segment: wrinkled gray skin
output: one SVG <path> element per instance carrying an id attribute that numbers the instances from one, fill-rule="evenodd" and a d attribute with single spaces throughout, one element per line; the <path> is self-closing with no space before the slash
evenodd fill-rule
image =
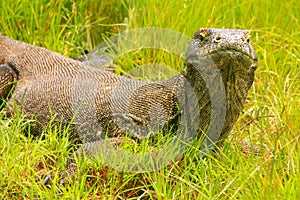
<path id="1" fill-rule="evenodd" d="M 221 139 L 226 137 L 232 127 L 238 116 L 238 114 L 242 109 L 244 100 L 246 99 L 247 92 L 253 83 L 254 77 L 254 72 L 257 67 L 257 58 L 254 50 L 249 41 L 250 36 L 249 31 L 221 29 L 200 29 L 194 36 L 189 46 L 186 57 L 185 68 L 181 74 L 194 85 L 193 87 L 202 88 L 197 91 L 199 97 L 205 94 L 199 94 L 204 85 L 203 81 L 199 72 L 204 73 L 205 69 L 210 68 L 209 65 L 215 65 L 219 68 L 222 75 L 222 79 L 226 88 L 227 98 L 227 105 L 230 109 L 227 108 L 226 116 L 227 116 L 225 125 L 221 134 Z M 106 65 L 114 60 L 104 52 L 99 52 L 99 48 L 98 48 L 81 57 L 81 61 L 95 67 L 112 72 L 114 72 L 113 65 L 108 66 Z M 208 114 L 210 111 L 203 109 L 199 109 L 202 110 L 201 116 L 207 115 L 207 119 L 211 120 Z M 211 80 L 215 79 L 212 74 L 208 76 Z M 200 108 L 203 105 L 204 101 L 200 102 Z M 219 92 L 217 88 L 215 92 Z M 205 93 L 208 94 L 207 89 Z M 211 59 L 207 58 L 208 55 Z"/>
<path id="2" fill-rule="evenodd" d="M 197 31 L 191 41 L 187 52 L 184 70 L 179 74 L 171 79 L 160 83 L 148 83 L 120 76 L 105 70 L 101 70 L 40 47 L 32 46 L 0 35 L 0 73 L 2 81 L 1 86 L 13 82 L 14 88 L 11 96 L 7 99 L 6 110 L 12 114 L 17 107 L 24 114 L 37 120 L 37 126 L 31 129 L 32 135 L 39 135 L 42 129 L 49 121 L 51 117 L 55 117 L 55 121 L 67 125 L 75 114 L 75 118 L 72 124 L 73 134 L 79 135 L 83 141 L 82 148 L 78 151 L 78 155 L 83 150 L 88 155 L 94 155 L 103 143 L 98 139 L 107 136 L 114 139 L 124 136 L 126 131 L 131 132 L 131 138 L 143 139 L 149 130 L 156 130 L 152 125 L 152 119 L 157 119 L 158 128 L 170 127 L 179 123 L 182 112 L 177 106 L 179 102 L 189 102 L 190 95 L 187 91 L 186 79 L 191 86 L 197 98 L 195 103 L 196 107 L 187 106 L 186 112 L 193 110 L 199 111 L 199 115 L 194 115 L 198 118 L 187 122 L 192 129 L 197 128 L 199 134 L 207 129 L 210 121 L 218 112 L 226 113 L 225 123 L 221 125 L 221 133 L 216 136 L 210 135 L 213 142 L 220 143 L 226 138 L 242 110 L 248 91 L 254 81 L 254 72 L 257 67 L 257 58 L 253 48 L 249 42 L 249 32 L 242 30 L 218 29 L 208 29 L 204 28 Z M 216 83 L 216 88 L 211 89 L 210 93 L 218 94 L 223 81 L 226 95 L 226 107 L 221 110 L 212 110 L 209 92 L 202 77 L 203 75 L 208 77 L 212 84 Z M 218 67 L 222 79 L 215 74 L 211 74 L 210 69 L 213 65 Z M 2 99 L 6 99 L 8 94 L 6 86 L 0 93 Z M 151 109 L 156 105 L 162 105 L 164 109 L 158 109 L 152 114 Z M 123 105 L 127 100 L 130 105 Z M 125 96 L 132 93 L 130 97 Z"/>

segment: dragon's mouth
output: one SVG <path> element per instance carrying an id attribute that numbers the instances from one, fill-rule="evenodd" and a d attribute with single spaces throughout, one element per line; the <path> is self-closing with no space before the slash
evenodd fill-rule
<path id="1" fill-rule="evenodd" d="M 208 80 L 214 80 L 215 77 L 220 75 L 224 85 L 227 96 L 233 95 L 233 93 L 239 94 L 239 90 L 243 90 L 248 91 L 253 82 L 254 72 L 257 67 L 257 58 L 252 47 L 247 45 L 243 46 L 232 45 L 220 46 L 217 48 L 207 47 L 203 47 L 196 45 L 191 48 L 187 54 L 187 64 L 189 64 L 187 68 L 189 76 L 195 77 L 197 73 L 200 73 L 202 77 L 204 76 L 208 77 Z"/>
<path id="2" fill-rule="evenodd" d="M 232 54 L 236 54 L 244 57 L 249 59 L 250 60 L 257 61 L 257 57 L 256 56 L 249 47 L 249 49 L 244 49 L 238 48 L 234 46 L 232 47 L 224 47 L 210 51 L 206 54 L 207 56 L 214 55 L 222 53 Z"/>
<path id="3" fill-rule="evenodd" d="M 204 60 L 206 60 L 206 62 L 213 61 L 219 56 L 223 57 L 225 60 L 227 55 L 231 57 L 228 58 L 234 59 L 234 57 L 238 57 L 246 59 L 250 61 L 251 62 L 256 63 L 257 61 L 257 57 L 252 46 L 247 44 L 239 45 L 238 44 L 216 45 L 215 44 L 206 46 L 202 46 L 196 43 L 190 46 L 187 52 L 186 56 L 187 62 L 191 61 L 191 63 L 197 63 L 197 59 L 202 62 Z"/>
<path id="4" fill-rule="evenodd" d="M 242 67 L 245 71 L 251 70 L 255 70 L 257 67 L 258 60 L 255 54 L 252 54 L 243 50 L 235 48 L 223 48 L 210 52 L 204 56 L 208 59 L 211 59 L 211 62 L 214 62 L 219 69 L 221 69 L 233 67 Z"/>
<path id="5" fill-rule="evenodd" d="M 230 86 L 235 85 L 234 89 L 235 88 L 244 88 L 242 87 L 248 88 L 248 86 L 242 85 L 247 82 L 248 83 L 248 79 L 253 76 L 254 72 L 257 68 L 258 61 L 256 55 L 250 51 L 242 50 L 239 48 L 221 48 L 211 52 L 206 56 L 210 56 L 215 66 L 219 69 L 227 92 L 233 90 L 227 88 Z M 250 86 L 252 84 L 252 80 L 251 82 Z"/>

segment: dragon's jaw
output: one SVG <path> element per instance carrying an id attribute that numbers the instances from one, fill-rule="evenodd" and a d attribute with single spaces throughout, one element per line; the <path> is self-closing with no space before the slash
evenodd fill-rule
<path id="1" fill-rule="evenodd" d="M 247 92 L 253 83 L 254 77 L 254 73 L 257 67 L 257 57 L 253 48 L 249 41 L 249 32 L 241 30 L 205 29 L 200 29 L 193 38 L 189 46 L 186 56 L 185 67 L 182 73 L 183 76 L 190 82 L 198 96 L 200 115 L 206 115 L 209 113 L 211 120 L 213 116 L 212 103 L 213 94 L 220 98 L 225 96 L 226 106 L 223 112 L 226 112 L 226 115 L 221 134 L 221 138 L 226 138 L 238 117 L 242 109 L 247 96 Z M 200 121 L 200 127 L 203 131 L 203 126 Z M 203 88 L 203 83 L 209 88 Z M 220 82 L 223 83 L 223 87 L 220 87 Z M 219 89 L 224 88 L 224 92 Z M 222 102 L 217 99 L 216 102 Z M 204 129 L 207 129 L 206 123 Z M 206 94 L 203 90 L 207 90 Z M 217 37 L 219 40 L 215 41 Z"/>

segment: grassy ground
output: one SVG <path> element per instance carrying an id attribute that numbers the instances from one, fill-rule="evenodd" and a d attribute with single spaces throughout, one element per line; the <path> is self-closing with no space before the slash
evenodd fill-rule
<path id="1" fill-rule="evenodd" d="M 113 0 L 108 2 L 92 0 L 73 1 L 69 0 L 53 1 L 6 0 L 0 2 L 0 33 L 36 45 L 42 46 L 67 56 L 77 56 L 84 49 L 93 49 L 103 38 L 119 31 L 141 27 L 162 27 L 172 29 L 191 36 L 200 27 L 220 27 L 248 29 L 252 31 L 251 41 L 259 56 L 259 67 L 256 73 L 255 83 L 251 89 L 243 112 L 230 136 L 226 141 L 222 150 L 203 159 L 195 158 L 191 150 L 182 162 L 154 172 L 141 174 L 133 174 L 114 171 L 100 163 L 86 159 L 79 162 L 80 172 L 72 182 L 61 188 L 65 193 L 59 196 L 54 186 L 49 188 L 34 180 L 42 173 L 57 172 L 64 169 L 70 143 L 64 131 L 56 130 L 45 131 L 45 140 L 23 136 L 23 130 L 28 128 L 30 122 L 19 115 L 12 119 L 3 118 L 0 122 L 0 198 L 15 199 L 48 199 L 59 198 L 82 199 L 103 199 L 130 198 L 135 199 L 142 196 L 152 199 L 300 199 L 300 122 L 300 79 L 299 75 L 300 63 L 300 0 L 284 1 L 258 1 L 254 0 L 244 1 L 233 0 L 223 1 L 150 0 L 146 1 L 121 1 Z M 266 150 L 262 153 L 245 152 L 240 147 L 240 140 L 246 140 Z M 60 140 L 56 139 L 57 134 L 63 135 Z"/>

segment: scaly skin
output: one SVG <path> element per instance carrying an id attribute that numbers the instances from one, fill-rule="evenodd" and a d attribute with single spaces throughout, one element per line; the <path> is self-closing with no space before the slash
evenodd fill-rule
<path id="1" fill-rule="evenodd" d="M 199 111 L 197 118 L 189 122 L 191 126 L 196 126 L 199 133 L 208 129 L 210 120 L 219 112 L 226 112 L 225 122 L 221 132 L 220 138 L 212 136 L 213 142 L 221 143 L 231 130 L 243 107 L 248 91 L 254 80 L 254 72 L 257 67 L 257 58 L 253 48 L 249 42 L 249 32 L 241 30 L 219 29 L 200 29 L 195 34 L 190 43 L 187 53 L 184 70 L 179 74 L 171 79 L 160 83 L 148 83 L 120 76 L 105 70 L 100 70 L 79 61 L 74 60 L 48 50 L 13 40 L 7 37 L 0 36 L 0 73 L 1 77 L 0 86 L 9 85 L 0 90 L 0 96 L 7 99 L 6 109 L 11 113 L 17 108 L 30 117 L 34 116 L 38 123 L 35 129 L 31 130 L 33 134 L 38 135 L 43 127 L 48 123 L 51 117 L 55 117 L 55 121 L 67 125 L 76 114 L 72 126 L 73 133 L 79 135 L 84 143 L 78 153 L 83 149 L 87 155 L 95 155 L 99 146 L 104 145 L 98 138 L 104 138 L 106 134 L 110 138 L 124 137 L 126 131 L 131 132 L 131 138 L 143 139 L 152 128 L 151 124 L 154 118 L 158 124 L 162 124 L 159 128 L 178 125 L 182 111 L 177 106 L 179 102 L 187 102 L 190 98 L 184 81 L 188 81 L 196 95 L 196 107 L 192 108 Z M 224 82 L 226 97 L 226 107 L 222 110 L 212 111 L 210 95 L 202 76 L 209 76 L 209 81 L 217 86 L 211 89 L 211 94 L 218 94 L 221 82 Z M 213 64 L 218 67 L 222 79 L 215 74 L 210 74 Z M 7 97 L 7 90 L 11 88 L 11 82 L 15 86 L 11 96 Z M 151 109 L 157 105 L 161 105 L 163 109 L 156 108 L 156 112 L 151 113 Z M 143 127 L 145 131 L 136 127 Z M 127 94 L 131 94 L 128 98 Z"/>

